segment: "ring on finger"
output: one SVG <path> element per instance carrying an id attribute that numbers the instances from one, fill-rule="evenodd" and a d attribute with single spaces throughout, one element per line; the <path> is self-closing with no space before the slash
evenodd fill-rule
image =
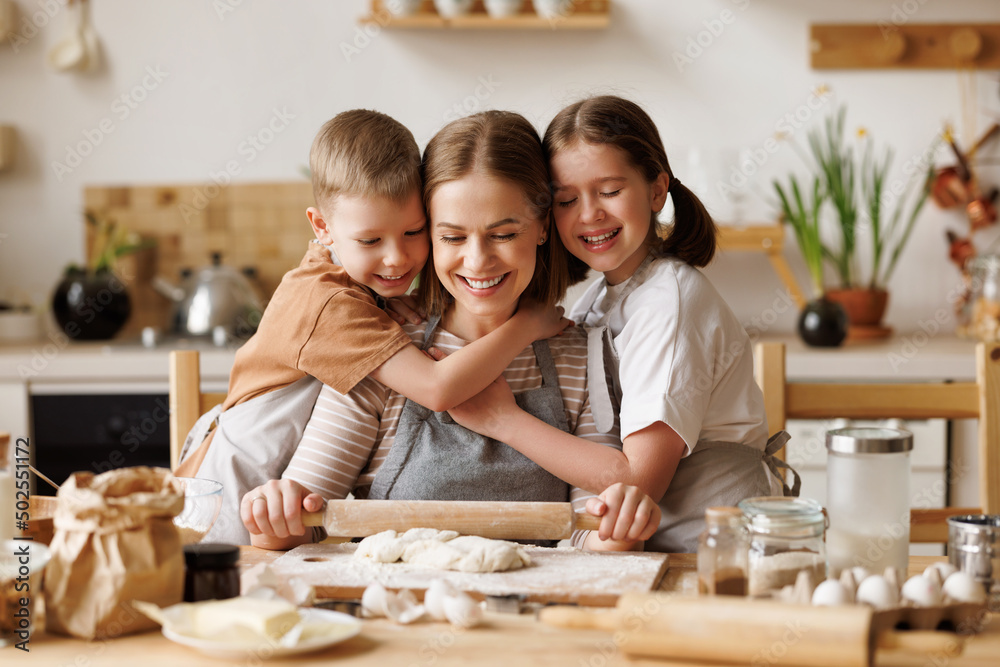
<path id="1" fill-rule="evenodd" d="M 251 499 L 251 505 L 257 500 L 265 500 L 266 502 L 266 497 L 262 495 L 258 495 Z"/>

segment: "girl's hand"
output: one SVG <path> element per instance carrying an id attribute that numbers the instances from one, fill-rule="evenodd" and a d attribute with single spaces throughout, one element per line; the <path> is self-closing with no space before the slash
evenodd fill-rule
<path id="1" fill-rule="evenodd" d="M 408 322 L 412 324 L 418 324 L 426 319 L 426 315 L 420 312 L 417 307 L 416 299 L 411 295 L 406 295 L 399 297 L 395 297 L 387 300 L 386 305 L 386 312 L 393 320 L 402 325 Z"/>
<path id="2" fill-rule="evenodd" d="M 560 306 L 550 306 L 526 299 L 521 299 L 515 317 L 521 318 L 521 325 L 528 328 L 528 331 L 534 332 L 534 340 L 544 340 L 561 334 L 563 330 L 575 323 L 571 320 L 563 317 L 564 309 Z"/>
<path id="3" fill-rule="evenodd" d="M 588 498 L 586 508 L 588 513 L 603 518 L 597 535 L 602 543 L 610 540 L 621 544 L 593 544 L 596 548 L 613 549 L 630 549 L 637 542 L 644 541 L 652 537 L 659 525 L 661 514 L 658 504 L 638 487 L 617 483 L 607 488 L 598 497 Z"/>
<path id="4" fill-rule="evenodd" d="M 504 437 L 500 430 L 508 416 L 514 411 L 520 410 L 515 401 L 514 396 L 504 377 L 500 376 L 484 390 L 470 399 L 448 411 L 452 418 L 463 427 L 480 434 L 502 441 Z"/>
<path id="5" fill-rule="evenodd" d="M 253 535 L 263 535 L 271 537 L 286 538 L 292 535 L 301 536 L 305 534 L 305 528 L 302 523 L 302 511 L 315 512 L 323 508 L 324 498 L 295 481 L 283 479 L 269 481 L 245 494 L 240 504 L 240 516 L 247 530 Z"/>

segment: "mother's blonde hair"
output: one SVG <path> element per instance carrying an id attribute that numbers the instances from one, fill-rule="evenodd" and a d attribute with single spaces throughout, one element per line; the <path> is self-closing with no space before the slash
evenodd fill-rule
<path id="1" fill-rule="evenodd" d="M 424 206 L 428 209 L 433 193 L 443 184 L 477 173 L 505 180 L 517 186 L 523 192 L 527 216 L 540 221 L 547 233 L 546 241 L 537 247 L 535 273 L 521 296 L 552 306 L 563 297 L 570 283 L 566 256 L 553 238 L 551 219 L 551 181 L 540 138 L 530 123 L 521 114 L 505 111 L 486 111 L 450 122 L 431 139 L 424 152 L 422 164 Z M 448 296 L 433 269 L 433 254 L 421 273 L 420 305 L 429 313 L 441 313 L 448 302 Z"/>

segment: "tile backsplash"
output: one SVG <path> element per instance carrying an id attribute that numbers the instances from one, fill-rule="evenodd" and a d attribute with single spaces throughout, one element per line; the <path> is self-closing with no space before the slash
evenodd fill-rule
<path id="1" fill-rule="evenodd" d="M 155 248 L 125 257 L 117 268 L 132 297 L 132 316 L 118 337 L 133 337 L 146 325 L 166 329 L 172 304 L 152 288 L 152 279 L 157 275 L 178 284 L 182 268 L 195 269 L 210 264 L 212 253 L 220 252 L 223 264 L 237 268 L 254 267 L 262 295 L 269 299 L 284 273 L 299 264 L 313 235 L 304 211 L 313 204 L 311 184 L 303 182 L 239 184 L 222 187 L 212 184 L 121 186 L 94 186 L 85 188 L 85 208 L 94 214 L 107 217 L 128 229 L 156 242 Z"/>

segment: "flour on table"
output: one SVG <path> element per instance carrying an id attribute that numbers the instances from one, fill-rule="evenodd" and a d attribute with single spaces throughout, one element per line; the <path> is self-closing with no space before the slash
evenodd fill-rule
<path id="1" fill-rule="evenodd" d="M 460 536 L 454 531 L 442 531 L 425 528 L 413 528 L 400 535 L 391 529 L 365 538 L 359 543 L 354 558 L 379 562 L 394 562 L 398 560 L 414 565 L 436 569 L 469 572 L 497 572 L 517 569 L 530 565 L 531 559 L 520 545 L 511 542 L 474 536 Z"/>

